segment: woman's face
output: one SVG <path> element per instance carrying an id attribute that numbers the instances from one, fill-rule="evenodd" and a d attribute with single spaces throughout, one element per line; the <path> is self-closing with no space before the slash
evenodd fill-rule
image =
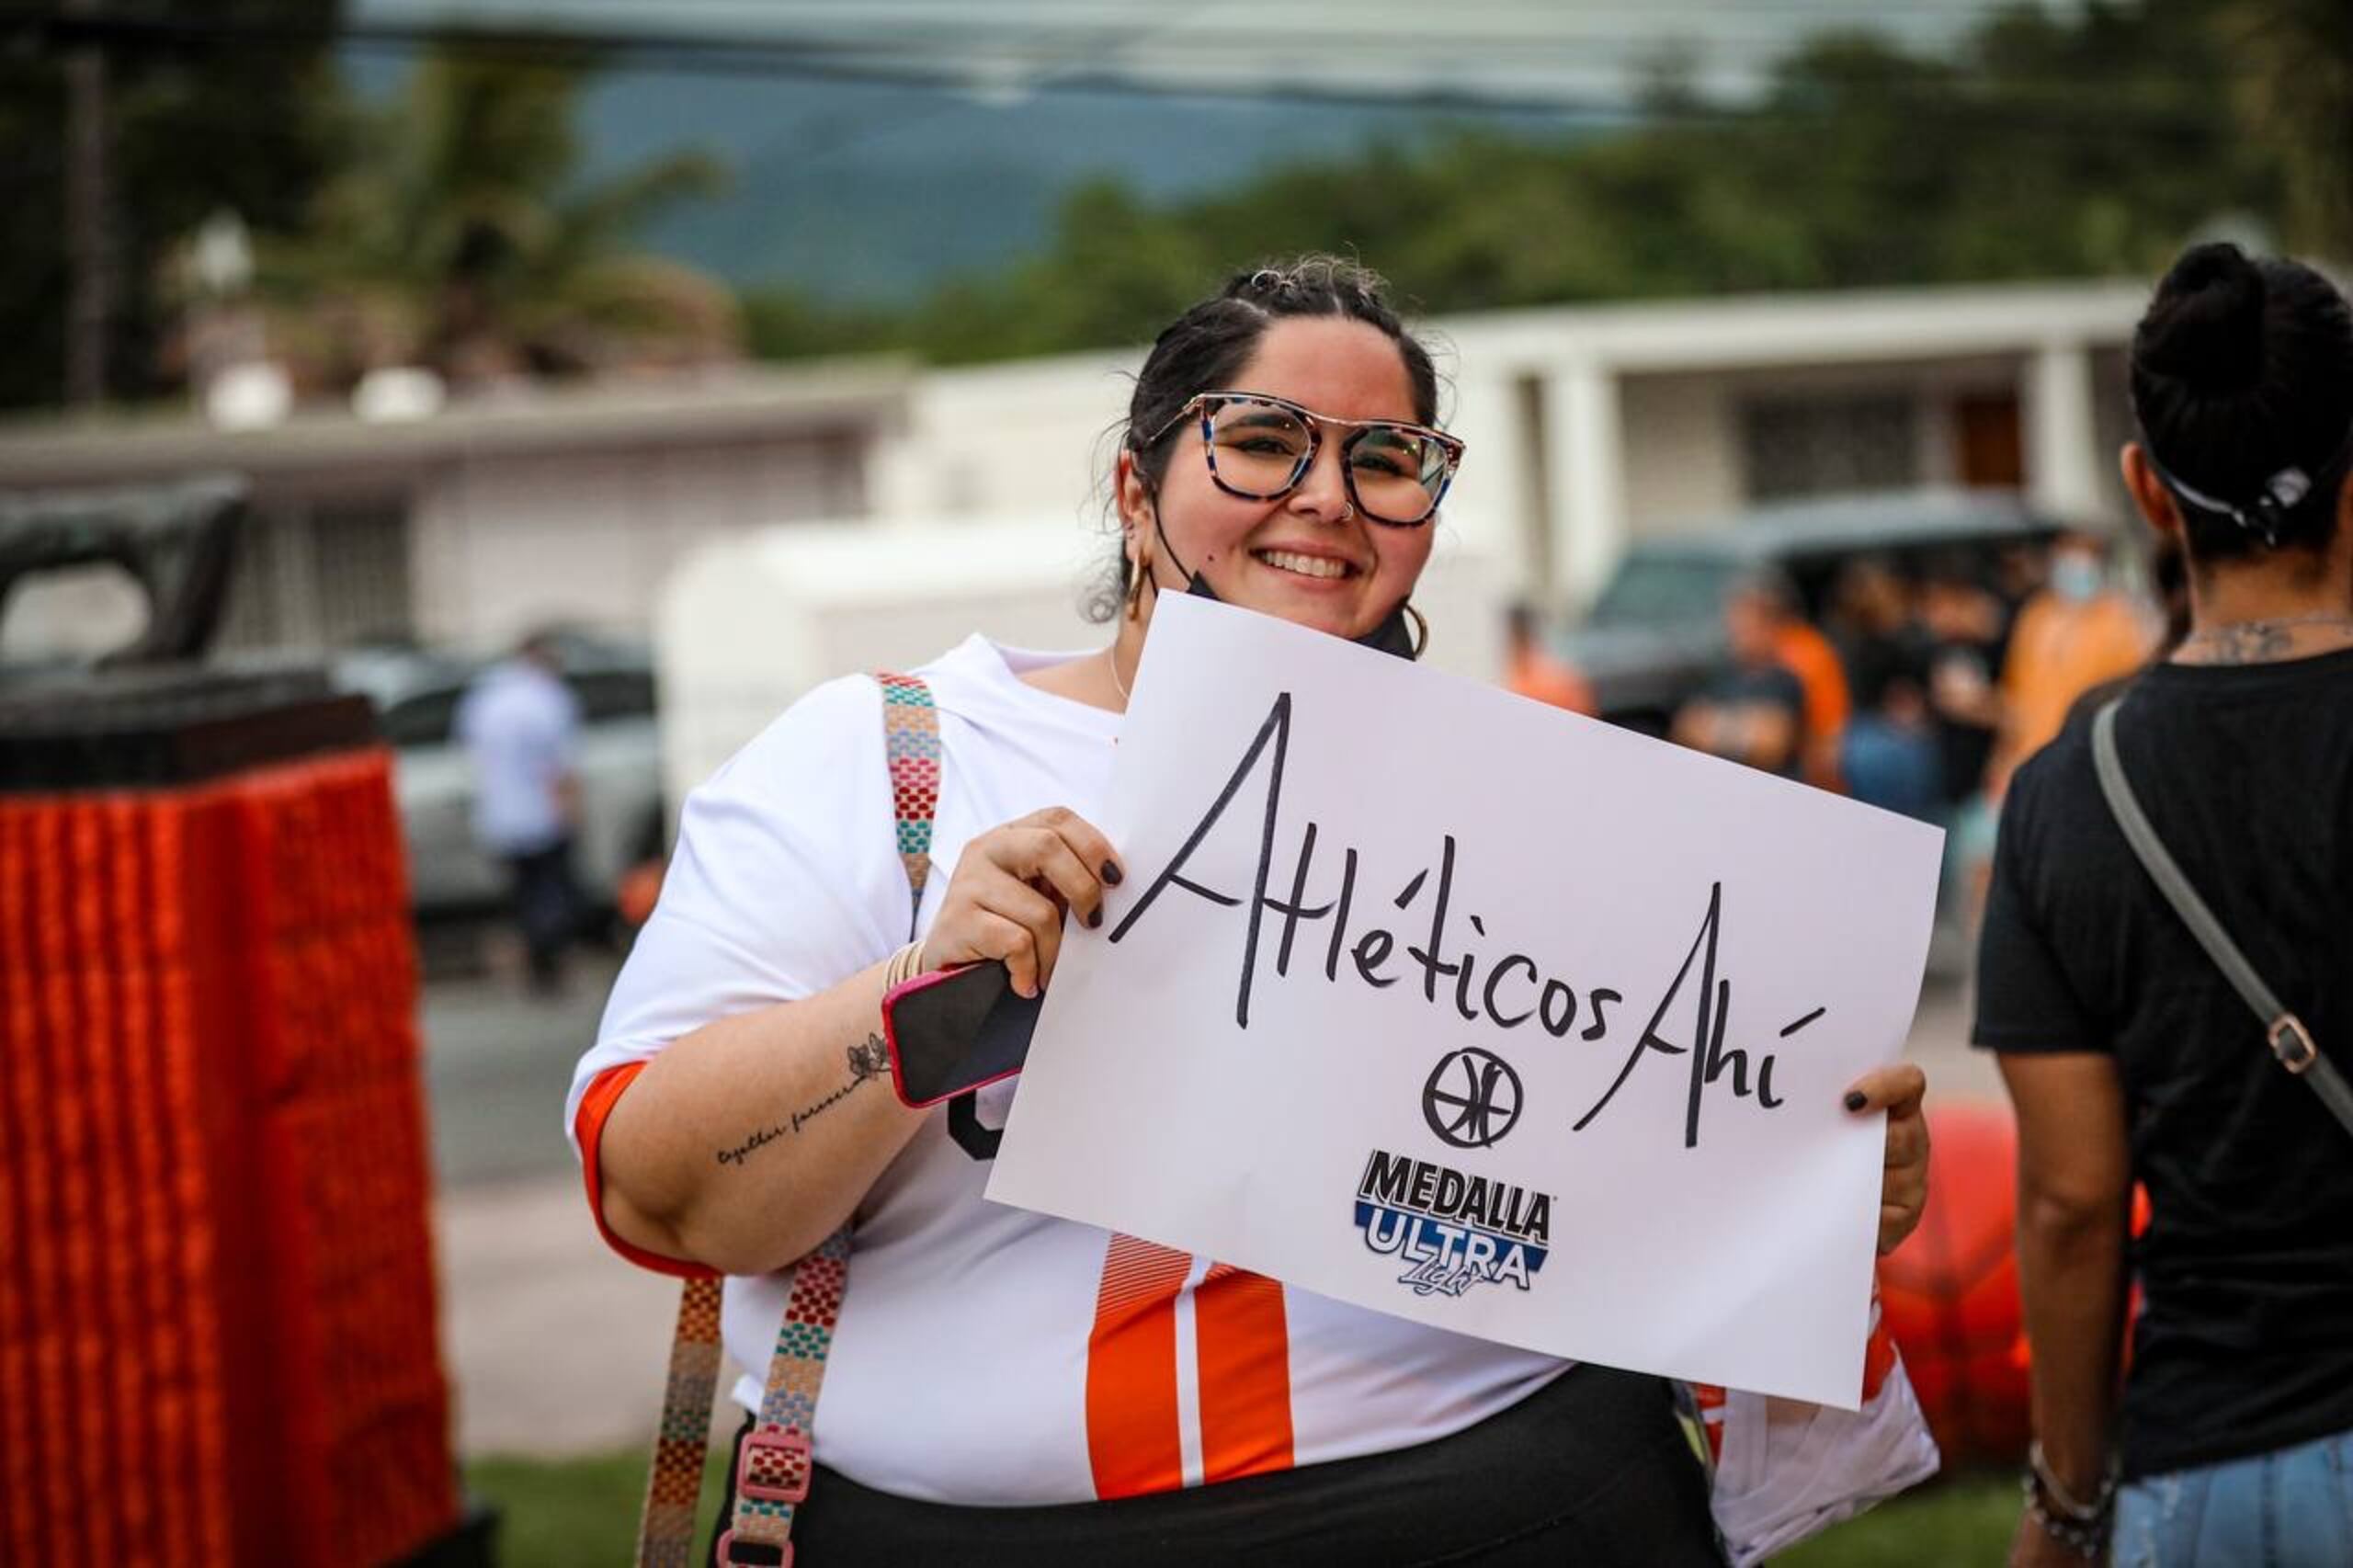
<path id="1" fill-rule="evenodd" d="M 1186 569 L 1201 574 L 1221 599 L 1352 639 L 1371 631 L 1409 595 L 1430 554 L 1435 520 L 1404 528 L 1372 522 L 1353 509 L 1344 483 L 1340 449 L 1346 431 L 1325 426 L 1314 460 L 1295 489 L 1274 500 L 1250 500 L 1226 494 L 1211 479 L 1196 425 L 1180 428 L 1155 498 L 1131 474 L 1122 483 L 1122 510 L 1132 535 L 1149 555 L 1174 553 L 1176 561 L 1153 562 L 1163 589 L 1181 589 Z M 1378 328 L 1343 317 L 1299 317 L 1278 319 L 1260 336 L 1256 351 L 1225 388 L 1276 395 L 1333 418 L 1417 421 L 1411 383 L 1398 347 Z M 1165 549 L 1153 529 L 1154 504 Z"/>

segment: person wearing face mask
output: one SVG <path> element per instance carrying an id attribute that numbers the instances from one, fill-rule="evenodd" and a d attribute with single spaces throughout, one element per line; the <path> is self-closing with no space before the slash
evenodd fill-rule
<path id="1" fill-rule="evenodd" d="M 2154 649 L 2158 631 L 2145 607 L 2109 582 L 2107 570 L 2108 541 L 2098 534 L 2078 531 L 2063 534 L 2052 549 L 2047 585 L 2026 602 L 2017 619 L 2000 680 L 2004 717 L 1988 776 L 1988 792 L 1999 801 L 2011 772 L 2059 733 L 2071 708 L 2085 690 L 2138 669 Z"/>
<path id="2" fill-rule="evenodd" d="M 1014 1078 L 914 1111 L 892 1094 L 878 1009 L 892 982 L 956 964 L 1001 961 L 1025 996 L 1050 985 L 1066 917 L 1097 925 L 1126 874 L 1118 847 L 1097 828 L 1130 690 L 1162 596 L 1199 594 L 1411 659 L 1432 633 L 1410 603 L 1462 444 L 1437 427 L 1437 372 L 1364 271 L 1312 258 L 1238 275 L 1162 332 L 1136 380 L 1111 484 L 1120 544 L 1097 603 L 1110 640 L 1083 653 L 1030 653 L 975 636 L 906 678 L 845 677 L 812 691 L 689 798 L 664 894 L 634 948 L 565 1107 L 598 1222 L 616 1249 L 651 1268 L 727 1275 L 720 1331 L 735 1361 L 756 1369 L 792 1339 L 815 1261 L 836 1269 L 805 1342 L 821 1347 L 822 1391 L 794 1384 L 791 1426 L 746 1425 L 730 1488 L 748 1499 L 711 1561 L 808 1563 L 1583 1562 L 1663 1565 L 1748 1562 L 1923 1476 L 1935 1459 L 1901 1368 L 1881 1337 L 1858 1414 L 1717 1392 L 1704 1403 L 1723 1459 L 1711 1482 L 1669 1383 L 1463 1337 L 1329 1300 L 1134 1238 L 982 1200 Z M 1891 1111 L 1881 1246 L 1909 1233 L 1926 1198 L 1919 1070 L 1901 1065 L 1866 1074 L 1847 1101 L 1858 1114 Z M 885 744 L 902 750 L 912 700 L 937 712 L 933 768 L 902 793 L 935 792 L 926 881 L 903 864 Z M 736 1395 L 763 1409 L 756 1375 Z"/>
<path id="3" fill-rule="evenodd" d="M 2114 698 L 2083 710 L 2014 777 L 2003 816 L 1982 937 L 1973 1040 L 1998 1054 L 2018 1123 L 2018 1260 L 2034 1388 L 2029 1502 L 2010 1558 L 2016 1568 L 2110 1559 L 2121 1568 L 2338 1568 L 2353 1560 L 2353 304 L 2313 268 L 2210 244 L 2187 251 L 2160 284 L 2132 338 L 2130 383 L 2138 435 L 2122 451 L 2122 470 L 2141 516 L 2186 555 L 2190 623 L 2177 646 Z M 2136 811 L 2176 872 L 2165 875 L 2126 829 Z M 2128 1223 L 2136 1185 L 2146 1192 L 2148 1224 L 2135 1236 Z M 2202 920 L 2180 911 L 2181 883 L 2205 906 Z M 2216 931 L 2239 953 L 2236 971 L 2217 956 Z"/>

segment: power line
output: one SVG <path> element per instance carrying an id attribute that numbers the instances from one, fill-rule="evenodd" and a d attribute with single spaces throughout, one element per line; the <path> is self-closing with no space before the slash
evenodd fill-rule
<path id="1" fill-rule="evenodd" d="M 1580 94 L 1516 85 L 1497 87 L 1396 74 L 1394 51 L 1384 45 L 1322 50 L 1313 62 L 1332 74 L 1242 81 L 1208 74 L 1214 62 L 1183 38 L 1155 39 L 1154 52 L 1190 61 L 1190 70 L 1148 74 L 1099 63 L 1135 40 L 1131 28 L 1040 40 L 993 39 L 997 52 L 977 70 L 969 38 L 904 39 L 886 50 L 871 40 L 770 33 L 736 35 L 638 28 L 595 31 L 370 22 L 324 26 L 247 18 L 193 19 L 126 16 L 76 17 L 0 6 L 0 33 L 32 39 L 39 47 L 63 51 L 96 43 L 120 54 L 172 53 L 233 48 L 412 53 L 437 51 L 552 67 L 624 62 L 639 69 L 688 74 L 802 79 L 950 92 L 1086 93 L 1232 100 L 1279 99 L 1326 106 L 1415 109 L 1429 113 L 1533 114 L 1570 119 L 1752 123 L 1761 118 L 1803 119 L 1802 108 L 1786 103 L 1645 105 L 1631 93 Z M 2194 86 L 2211 90 L 2211 75 L 2200 85 L 2184 81 L 2181 104 L 2129 102 L 2113 94 L 2087 103 L 2079 81 L 2032 84 L 2049 96 L 2050 124 L 2112 124 L 2120 119 L 2187 126 L 2202 123 Z M 1945 76 L 1920 84 L 1917 96 L 1936 95 L 1930 108 L 1949 108 L 1955 80 Z M 2014 119 L 2025 107 L 2013 81 L 2003 107 Z M 1878 84 L 1901 93 L 1912 86 L 1908 72 Z M 1366 66 L 1390 67 L 1385 84 Z"/>

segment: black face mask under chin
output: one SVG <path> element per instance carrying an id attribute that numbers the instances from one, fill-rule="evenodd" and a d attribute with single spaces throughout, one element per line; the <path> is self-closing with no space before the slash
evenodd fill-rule
<path id="1" fill-rule="evenodd" d="M 1413 627 L 1404 599 L 1370 631 L 1351 640 L 1359 645 L 1411 661 L 1418 656 Z M 1216 602 L 1223 602 L 1201 574 L 1186 570 L 1166 540 L 1154 511 L 1154 528 L 1169 559 L 1188 577 L 1187 595 Z M 1158 592 L 1156 577 L 1153 587 Z"/>

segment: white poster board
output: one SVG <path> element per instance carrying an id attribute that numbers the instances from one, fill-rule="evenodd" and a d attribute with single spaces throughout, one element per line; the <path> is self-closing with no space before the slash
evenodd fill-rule
<path id="1" fill-rule="evenodd" d="M 1883 1122 L 1843 1110 L 1849 1081 L 1899 1053 L 1916 1003 L 1932 915 L 1942 835 L 1908 819 L 1553 710 L 1254 613 L 1175 596 L 1162 599 L 1126 721 L 1104 828 L 1127 869 L 1097 932 L 1071 922 L 988 1188 L 989 1199 L 1119 1230 L 1406 1318 L 1562 1356 L 1852 1408 L 1859 1399 L 1882 1154 Z"/>

